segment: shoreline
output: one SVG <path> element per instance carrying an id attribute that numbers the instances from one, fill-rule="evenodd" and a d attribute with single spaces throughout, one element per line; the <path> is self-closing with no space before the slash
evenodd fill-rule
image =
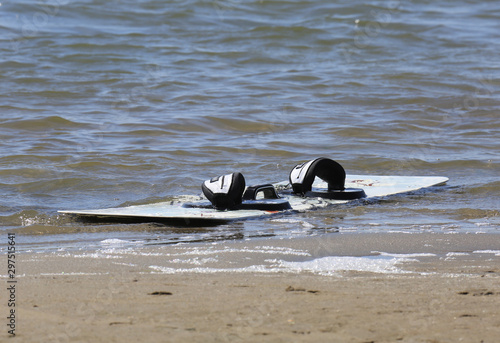
<path id="1" fill-rule="evenodd" d="M 174 264 L 181 268 L 182 263 L 174 262 L 173 258 L 206 254 L 208 250 L 200 250 L 200 245 L 148 247 L 129 250 L 127 254 L 115 247 L 103 255 L 84 254 L 80 252 L 60 253 L 18 253 L 17 262 L 21 274 L 17 278 L 17 321 L 16 336 L 26 342 L 114 342 L 151 341 L 190 342 L 423 342 L 495 342 L 500 335 L 500 257 L 489 249 L 499 246 L 500 235 L 382 234 L 360 237 L 349 235 L 333 235 L 318 237 L 323 243 L 323 248 L 308 256 L 299 253 L 311 248 L 311 240 L 265 240 L 277 250 L 264 249 L 261 241 L 226 242 L 214 244 L 220 260 L 211 262 L 219 265 L 222 271 L 209 273 L 194 269 L 172 274 L 160 273 L 149 266 Z M 343 270 L 331 275 L 320 275 L 311 271 L 235 272 L 224 271 L 229 263 L 224 259 L 242 255 L 244 260 L 251 264 L 278 257 L 302 263 L 315 258 L 320 259 L 333 251 L 345 253 L 356 244 L 357 252 L 362 254 L 375 248 L 392 253 L 407 252 L 433 253 L 398 262 L 398 270 L 393 272 L 377 272 L 362 270 Z M 5 327 L 1 336 L 8 336 Z"/>

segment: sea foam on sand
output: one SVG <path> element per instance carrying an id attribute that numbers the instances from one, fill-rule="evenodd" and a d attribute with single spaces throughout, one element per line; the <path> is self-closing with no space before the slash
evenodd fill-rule
<path id="1" fill-rule="evenodd" d="M 238 268 L 218 268 L 208 267 L 182 268 L 177 268 L 155 265 L 149 267 L 155 272 L 170 274 L 192 272 L 198 273 L 243 272 L 282 273 L 292 273 L 309 272 L 321 275 L 334 275 L 340 272 L 347 271 L 372 272 L 375 273 L 408 273 L 396 266 L 404 262 L 417 261 L 410 257 L 426 256 L 429 254 L 391 254 L 383 253 L 379 255 L 358 257 L 348 256 L 328 256 L 306 261 L 287 261 L 279 259 L 269 259 L 264 261 L 268 264 L 246 266 Z"/>

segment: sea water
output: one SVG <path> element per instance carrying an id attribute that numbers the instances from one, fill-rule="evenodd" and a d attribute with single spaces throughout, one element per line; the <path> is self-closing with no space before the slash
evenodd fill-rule
<path id="1" fill-rule="evenodd" d="M 0 1 L 0 231 L 16 233 L 18 246 L 26 251 L 93 250 L 117 239 L 132 246 L 255 240 L 269 238 L 299 239 L 349 233 L 399 232 L 408 233 L 500 233 L 500 98 L 500 3 L 496 1 L 460 1 L 193 0 L 16 0 Z M 449 176 L 448 186 L 422 192 L 291 215 L 204 228 L 182 228 L 156 224 L 88 224 L 57 214 L 57 210 L 113 207 L 172 200 L 179 194 L 200 195 L 203 180 L 238 170 L 245 175 L 248 185 L 286 180 L 293 165 L 321 156 L 339 161 L 350 174 Z"/>

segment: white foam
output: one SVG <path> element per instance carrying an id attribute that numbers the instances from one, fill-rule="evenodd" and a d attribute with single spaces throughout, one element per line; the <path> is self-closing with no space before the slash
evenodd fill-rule
<path id="1" fill-rule="evenodd" d="M 76 258 L 84 258 L 103 259 L 120 259 L 124 257 L 120 256 L 112 255 L 107 252 L 96 252 L 94 253 L 85 253 L 77 255 L 78 254 L 71 255 L 71 257 Z"/>
<path id="2" fill-rule="evenodd" d="M 259 252 L 273 253 L 277 253 L 289 255 L 304 256 L 312 256 L 308 252 L 287 247 L 267 246 L 257 246 L 254 248 L 260 250 Z"/>
<path id="3" fill-rule="evenodd" d="M 407 273 L 395 266 L 400 263 L 413 260 L 406 257 L 394 257 L 378 255 L 376 256 L 353 257 L 351 256 L 331 256 L 319 258 L 310 261 L 294 262 L 286 261 L 278 259 L 269 259 L 264 261 L 269 265 L 253 265 L 237 268 L 210 268 L 206 267 L 184 268 L 175 268 L 167 266 L 163 266 L 153 265 L 149 267 L 156 272 L 168 274 L 185 273 L 224 273 L 222 272 L 235 273 L 255 272 L 264 273 L 294 273 L 309 272 L 321 275 L 334 275 L 344 271 L 354 271 L 380 273 Z"/>
<path id="4" fill-rule="evenodd" d="M 276 273 L 282 271 L 277 268 L 269 268 L 263 265 L 254 265 L 246 267 L 240 268 L 210 268 L 206 267 L 186 268 L 170 268 L 172 267 L 157 266 L 153 265 L 148 267 L 152 269 L 156 272 L 163 274 L 193 273 L 211 274 L 218 273 L 244 273 L 248 272 L 269 273 Z"/>
<path id="5" fill-rule="evenodd" d="M 179 250 L 186 250 L 178 253 L 166 253 L 165 256 L 185 256 L 194 255 L 198 256 L 205 255 L 213 255 L 234 253 L 271 254 L 289 255 L 302 256 L 310 256 L 310 254 L 306 251 L 285 247 L 262 246 L 258 246 L 254 248 L 243 247 L 241 248 L 230 248 L 226 247 L 218 248 L 213 247 L 203 248 L 179 248 Z"/>
<path id="6" fill-rule="evenodd" d="M 449 252 L 444 256 L 447 256 L 443 259 L 446 261 L 451 260 L 456 260 L 456 257 L 461 256 L 467 256 L 471 255 L 469 253 L 461 252 Z"/>
<path id="7" fill-rule="evenodd" d="M 129 263 L 123 263 L 113 262 L 113 264 L 117 265 L 121 265 L 131 267 L 137 267 L 137 264 Z"/>
<path id="8" fill-rule="evenodd" d="M 299 272 L 306 271 L 324 275 L 332 275 L 342 271 L 356 271 L 380 273 L 400 273 L 404 272 L 395 266 L 406 259 L 401 258 L 380 256 L 356 257 L 346 256 L 328 256 L 309 261 L 299 262 L 290 262 L 282 261 L 279 263 L 280 267 L 284 268 L 290 271 L 295 271 Z"/>
<path id="9" fill-rule="evenodd" d="M 338 231 L 342 233 L 347 232 L 355 232 L 359 230 L 359 228 L 355 226 L 351 227 L 340 227 L 339 226 Z"/>
<path id="10" fill-rule="evenodd" d="M 490 254 L 494 254 L 496 256 L 500 256 L 500 250 L 480 250 L 476 251 L 473 251 L 473 253 Z"/>
<path id="11" fill-rule="evenodd" d="M 445 255 L 448 257 L 459 256 L 466 256 L 470 255 L 469 253 L 461 252 L 449 252 Z"/>
<path id="12" fill-rule="evenodd" d="M 134 242 L 118 239 L 107 239 L 102 241 L 101 240 L 101 245 L 108 246 L 123 246 L 128 244 L 132 244 Z"/>
<path id="13" fill-rule="evenodd" d="M 372 253 L 378 253 L 382 256 L 399 258 L 410 259 L 417 257 L 432 257 L 436 256 L 436 254 L 430 253 L 414 253 L 406 254 L 390 253 L 382 252 L 372 251 Z"/>
<path id="14" fill-rule="evenodd" d="M 219 261 L 215 258 L 204 258 L 194 257 L 196 258 L 184 259 L 173 259 L 169 261 L 170 263 L 183 264 L 199 265 L 203 265 L 209 263 L 214 263 Z"/>

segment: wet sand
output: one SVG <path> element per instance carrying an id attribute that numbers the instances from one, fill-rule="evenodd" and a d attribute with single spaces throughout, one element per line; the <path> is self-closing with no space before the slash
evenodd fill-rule
<path id="1" fill-rule="evenodd" d="M 498 245 L 499 235 L 400 235 L 356 236 L 332 237 L 343 246 L 351 239 L 370 250 L 377 247 L 377 239 L 390 252 L 391 241 L 411 241 L 415 250 L 429 249 L 435 251 L 448 246 L 450 251 L 463 251 L 451 257 L 440 254 L 404 263 L 401 273 L 379 273 L 359 271 L 341 271 L 333 275 L 319 275 L 309 272 L 294 273 L 282 272 L 263 273 L 250 271 L 202 273 L 195 270 L 172 274 L 156 273 L 149 266 L 165 262 L 158 252 L 172 251 L 175 247 L 160 247 L 142 248 L 151 253 L 139 255 L 130 254 L 125 258 L 103 257 L 86 259 L 80 251 L 61 254 L 18 254 L 16 339 L 26 342 L 335 342 L 497 342 L 500 335 L 500 257 L 493 254 L 469 253 L 476 249 L 487 249 Z M 257 246 L 258 242 L 223 243 L 230 247 Z M 283 245 L 304 244 L 296 241 L 287 241 Z M 429 241 L 442 243 L 430 247 Z M 7 307 L 2 304 L 2 313 L 7 313 Z M 2 341 L 8 336 L 5 328 Z M 400 245 L 392 244 L 396 251 Z"/>

